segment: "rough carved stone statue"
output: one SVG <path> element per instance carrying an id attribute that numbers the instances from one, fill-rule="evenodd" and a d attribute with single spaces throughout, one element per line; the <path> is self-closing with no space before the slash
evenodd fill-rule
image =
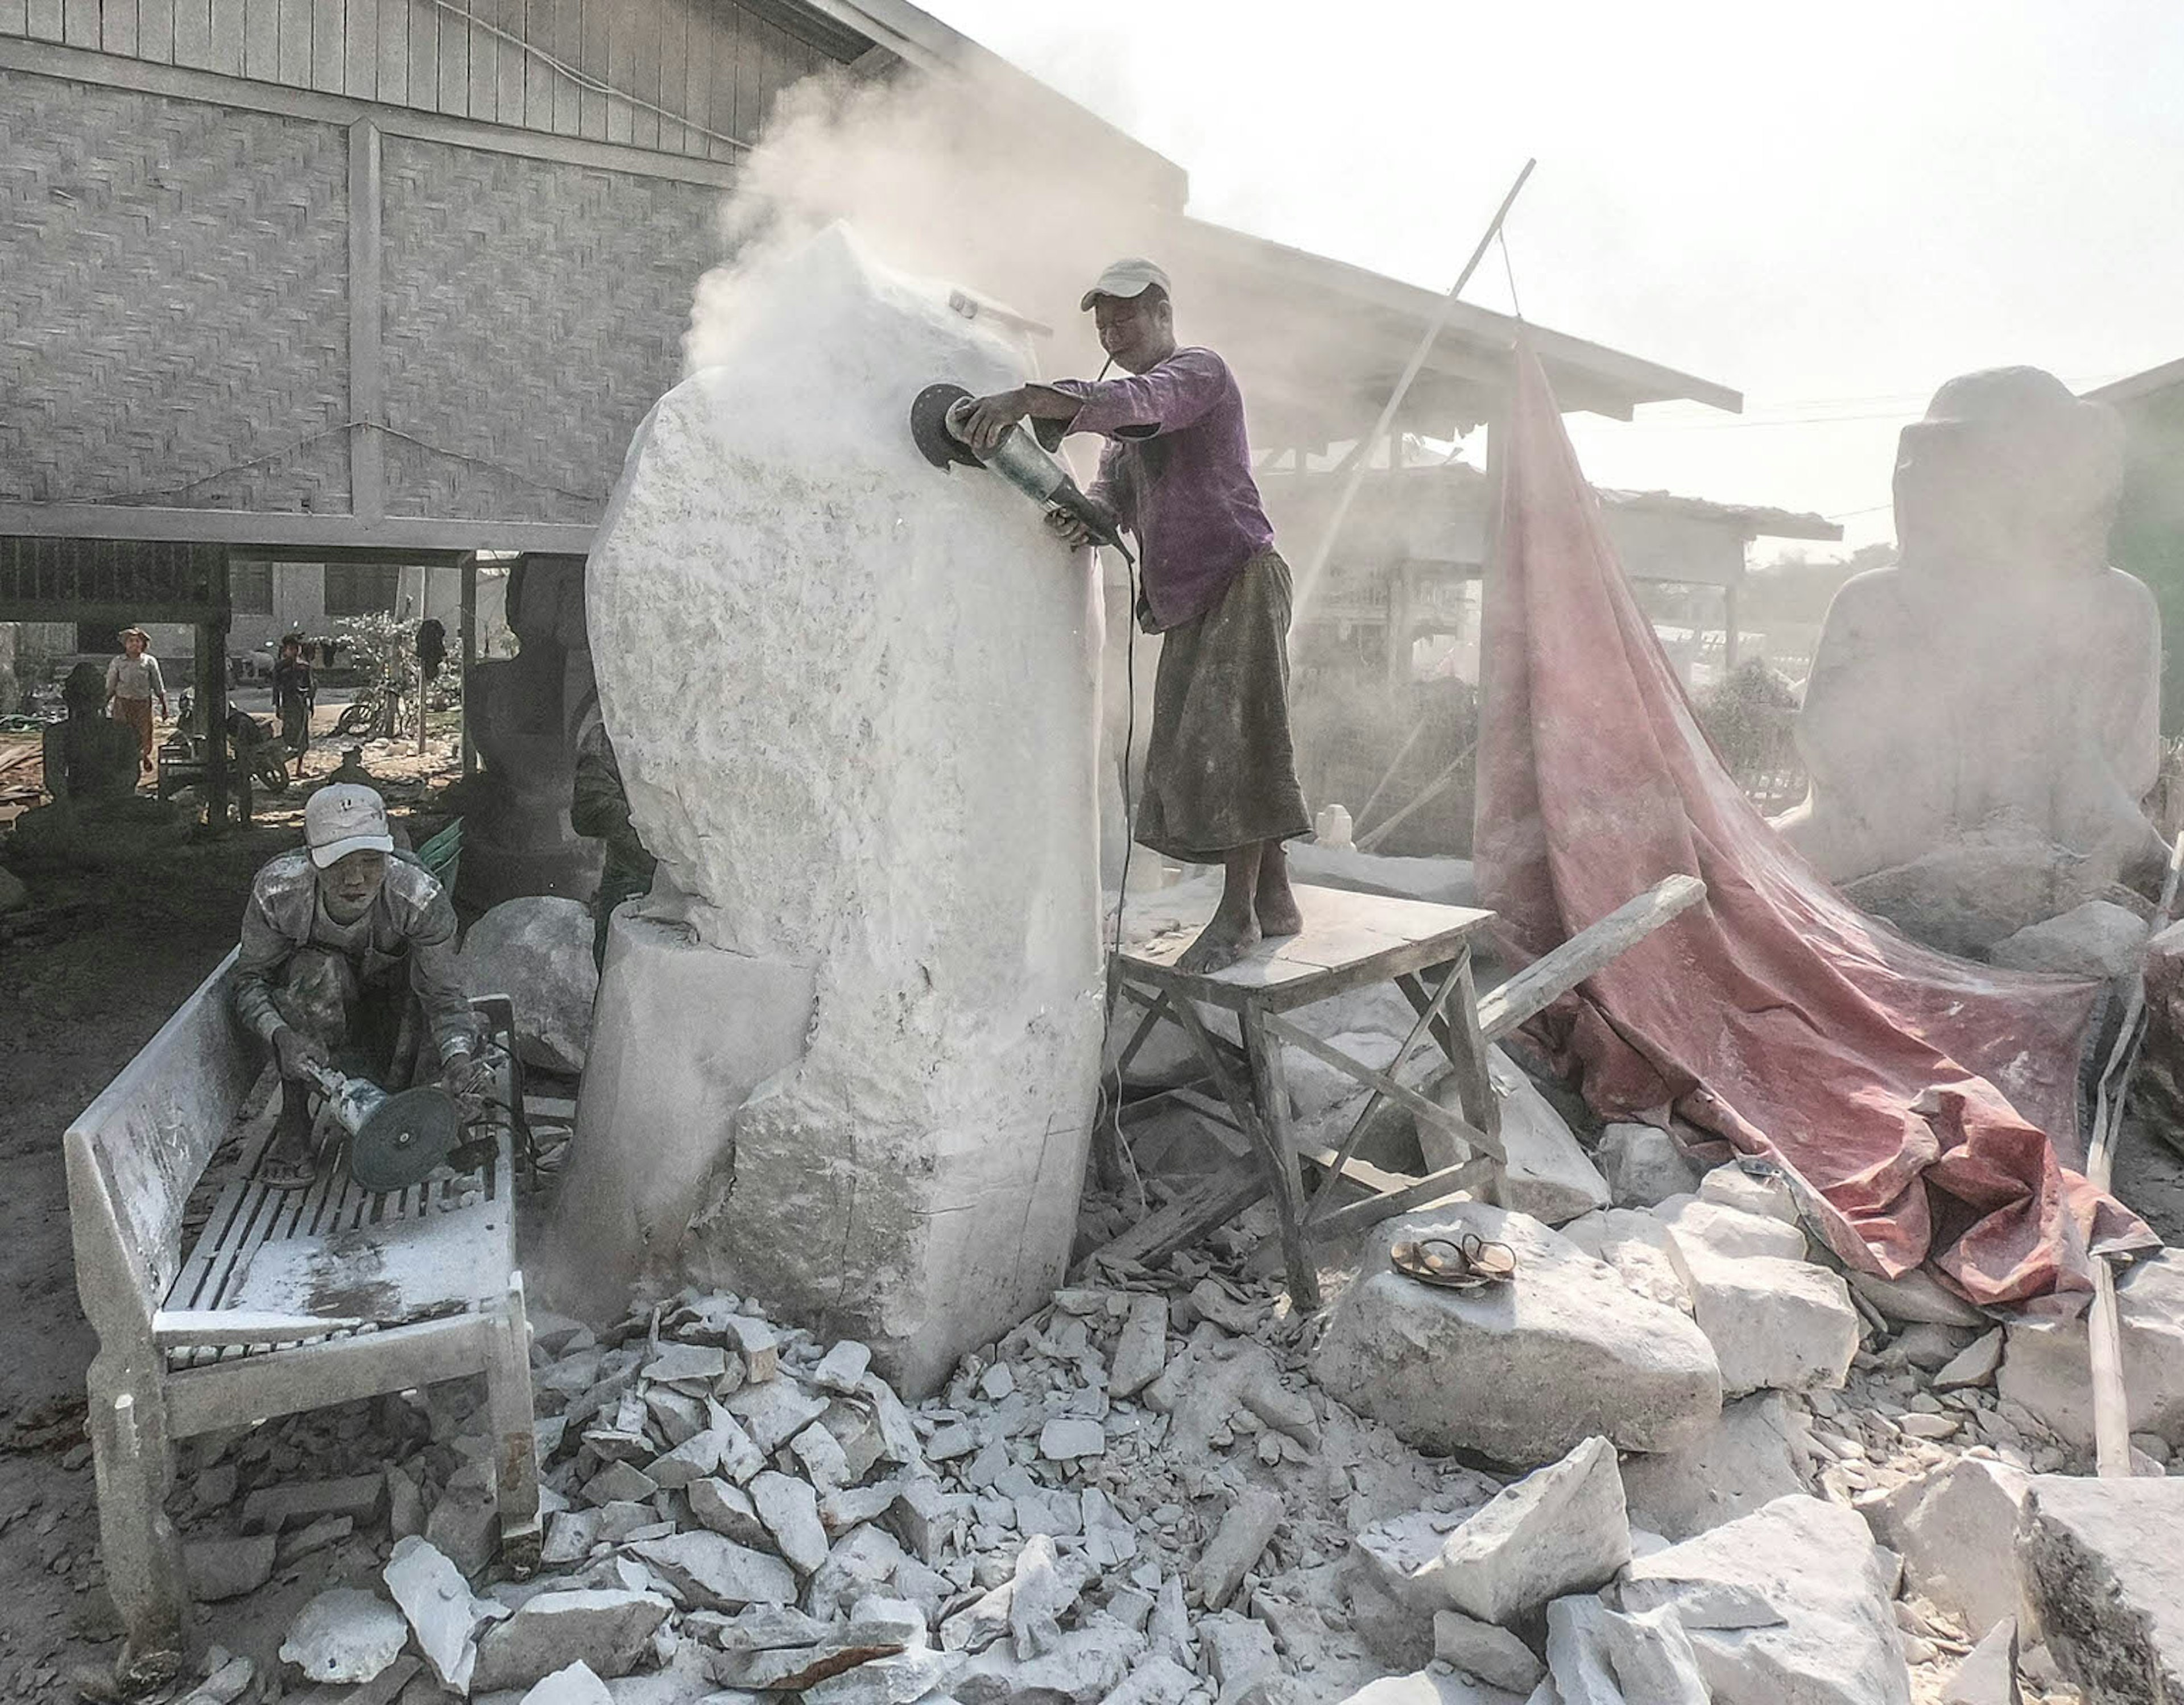
<path id="1" fill-rule="evenodd" d="M 106 866 L 187 839 L 189 819 L 185 807 L 136 793 L 141 758 L 138 737 L 129 726 L 105 716 L 106 678 L 98 666 L 86 661 L 72 670 L 62 690 L 68 716 L 46 729 L 42 744 L 45 784 L 53 803 L 25 812 L 15 822 L 10 844 L 11 856 L 24 864 Z"/>
<path id="2" fill-rule="evenodd" d="M 1808 798 L 1777 826 L 1858 904 L 1940 948 L 1977 955 L 2021 927 L 2097 898 L 2124 901 L 2155 877 L 2165 850 L 2141 806 L 2159 772 L 2159 621 L 2147 587 L 2106 562 L 2107 539 L 2122 479 L 2123 428 L 2106 405 L 2080 401 L 2048 373 L 2007 367 L 1952 379 L 1901 437 L 1893 490 L 1902 565 L 1853 577 L 1835 596 L 1819 644 L 1796 733 L 1811 778 Z"/>

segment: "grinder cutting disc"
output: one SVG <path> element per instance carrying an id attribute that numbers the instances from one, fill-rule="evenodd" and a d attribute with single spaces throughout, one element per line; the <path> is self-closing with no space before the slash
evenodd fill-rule
<path id="1" fill-rule="evenodd" d="M 348 1170 L 358 1184 L 371 1192 L 398 1190 L 422 1181 L 451 1154 L 460 1134 L 460 1117 L 454 1100 L 443 1089 L 426 1085 L 389 1095 L 349 1139 Z"/>
<path id="2" fill-rule="evenodd" d="M 930 464 L 944 471 L 951 465 L 980 466 L 978 458 L 946 426 L 946 416 L 951 406 L 971 395 L 962 386 L 942 382 L 928 387 L 914 399 L 909 417 L 915 444 Z"/>

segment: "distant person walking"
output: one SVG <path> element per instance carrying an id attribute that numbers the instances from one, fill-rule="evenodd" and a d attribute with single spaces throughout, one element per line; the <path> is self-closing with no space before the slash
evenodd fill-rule
<path id="1" fill-rule="evenodd" d="M 148 772 L 153 769 L 153 702 L 157 702 L 159 720 L 167 719 L 168 702 L 159 665 L 148 650 L 150 635 L 139 627 L 121 631 L 122 655 L 109 660 L 106 676 L 106 694 L 110 716 L 135 731 L 140 748 L 140 771 Z"/>
<path id="2" fill-rule="evenodd" d="M 303 636 L 292 633 L 283 637 L 273 672 L 274 700 L 283 743 L 295 765 L 298 778 L 302 777 L 304 756 L 309 744 L 309 724 L 316 696 L 311 666 L 304 656 Z"/>

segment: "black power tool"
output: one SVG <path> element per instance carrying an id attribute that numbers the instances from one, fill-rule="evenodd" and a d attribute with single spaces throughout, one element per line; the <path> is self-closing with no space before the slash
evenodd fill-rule
<path id="1" fill-rule="evenodd" d="M 1061 462 L 1020 425 L 1013 426 L 997 447 L 983 454 L 972 450 L 961 437 L 961 426 L 974 399 L 961 386 L 942 382 L 924 388 L 913 402 L 909 420 L 914 443 L 928 462 L 944 471 L 955 464 L 991 470 L 1045 509 L 1065 514 L 1081 522 L 1097 542 L 1115 549 L 1134 565 L 1134 560 L 1112 521 L 1079 489 Z"/>

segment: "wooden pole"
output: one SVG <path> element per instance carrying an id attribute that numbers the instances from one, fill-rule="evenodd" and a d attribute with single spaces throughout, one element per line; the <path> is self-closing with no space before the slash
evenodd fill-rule
<path id="1" fill-rule="evenodd" d="M 2122 1373 L 2120 1320 L 2112 1262 L 2097 1251 L 2092 1258 L 2095 1292 L 2087 1320 L 2098 1475 L 2103 1478 L 2131 1478 L 2128 1396 Z M 2143 961 L 2129 995 L 2120 1031 L 2097 1088 L 2095 1124 L 2088 1142 L 2086 1177 L 2098 1190 L 2109 1190 L 2115 1140 L 2120 1134 L 2131 1084 L 2148 1027 Z M 2184 833 L 2175 842 L 2149 939 L 2170 922 L 2184 869 Z"/>
<path id="2" fill-rule="evenodd" d="M 1350 458 L 1349 472 L 1327 527 L 1298 582 L 1294 606 L 1300 616 L 1307 611 L 1334 547 L 1369 465 L 1371 446 L 1387 432 L 1411 387 L 1430 354 L 1462 292 L 1500 230 L 1517 196 L 1536 165 L 1536 159 L 1529 159 L 1520 170 L 1452 287 L 1442 301 L 1424 336 L 1397 382 L 1371 432 Z"/>
<path id="3" fill-rule="evenodd" d="M 1366 833 L 1354 837 L 1356 847 L 1362 852 L 1369 852 L 1385 840 L 1396 827 L 1446 790 L 1457 777 L 1464 764 L 1471 759 L 1479 744 L 1474 738 L 1435 779 L 1398 811 Z"/>
<path id="4" fill-rule="evenodd" d="M 459 621 L 458 663 L 461 691 L 460 749 L 461 774 L 466 777 L 476 772 L 476 753 L 468 717 L 470 704 L 471 668 L 476 648 L 477 571 L 476 553 L 465 555 L 460 568 L 460 600 Z"/>

